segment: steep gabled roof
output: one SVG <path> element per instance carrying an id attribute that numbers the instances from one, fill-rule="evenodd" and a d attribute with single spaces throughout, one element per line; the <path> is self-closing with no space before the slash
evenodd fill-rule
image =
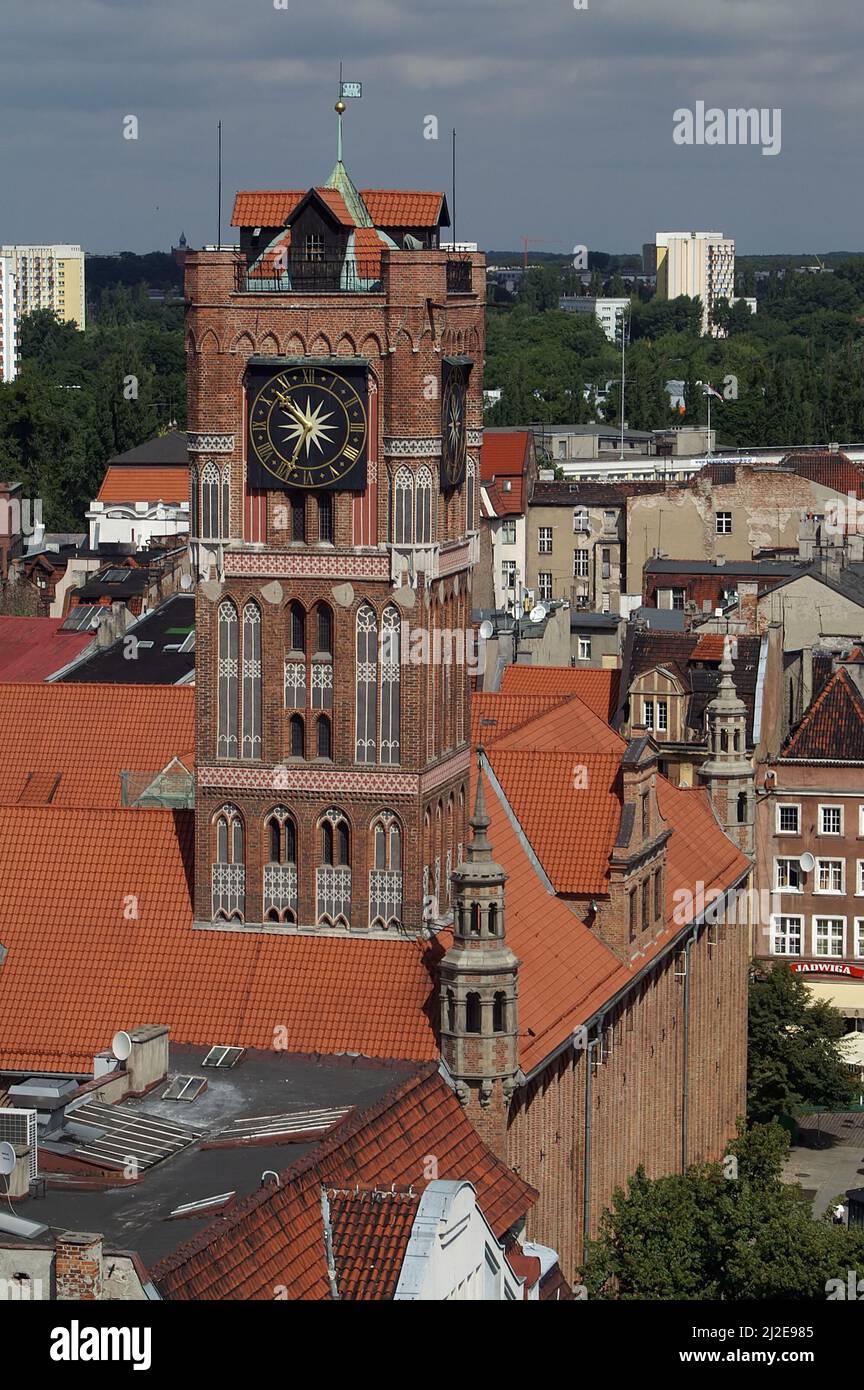
<path id="1" fill-rule="evenodd" d="M 684 691 L 689 693 L 687 724 L 698 736 L 704 735 L 704 712 L 716 693 L 720 678 L 719 666 L 723 653 L 723 637 L 699 632 L 675 633 L 657 629 L 630 630 L 625 646 L 622 680 L 622 698 L 638 677 L 660 666 L 679 680 Z M 738 636 L 733 647 L 734 682 L 738 695 L 747 707 L 747 742 L 752 742 L 761 641 L 759 636 Z"/>
<path id="2" fill-rule="evenodd" d="M 539 1194 L 487 1149 L 451 1090 L 432 1066 L 421 1069 L 378 1102 L 345 1120 L 308 1156 L 282 1171 L 279 1186 L 265 1188 L 232 1208 L 150 1272 L 161 1293 L 167 1299 L 275 1299 L 282 1285 L 290 1299 L 328 1299 L 330 1295 L 324 1252 L 321 1189 L 387 1188 L 423 1188 L 427 1157 L 434 1155 L 438 1178 L 470 1181 L 476 1189 L 478 1204 L 498 1239 L 527 1213 Z M 366 1258 L 371 1231 L 360 1206 L 351 1218 L 337 1198 L 333 1219 L 338 1273 L 340 1260 L 353 1297 L 369 1297 Z M 386 1234 L 387 1269 L 382 1278 L 382 1288 L 395 1289 L 393 1270 L 405 1221 Z M 392 1297 L 380 1287 L 372 1297 Z"/>
<path id="3" fill-rule="evenodd" d="M 864 762 L 864 700 L 847 669 L 841 666 L 822 688 L 781 750 L 780 757 L 803 761 Z"/>
<path id="4" fill-rule="evenodd" d="M 138 501 L 177 503 L 190 500 L 189 468 L 188 464 L 162 467 L 144 465 L 133 467 L 110 466 L 106 471 L 96 499 L 106 503 L 130 503 Z"/>

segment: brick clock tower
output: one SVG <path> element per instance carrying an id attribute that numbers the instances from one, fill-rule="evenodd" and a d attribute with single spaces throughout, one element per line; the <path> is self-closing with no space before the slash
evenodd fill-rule
<path id="1" fill-rule="evenodd" d="M 451 911 L 450 873 L 461 859 L 468 817 L 471 575 L 477 547 L 485 281 L 483 256 L 439 250 L 439 229 L 450 224 L 443 194 L 355 189 L 342 160 L 341 154 L 327 184 L 311 189 L 238 193 L 233 221 L 240 229 L 240 249 L 188 251 L 186 260 L 189 443 L 192 502 L 189 534 L 199 578 L 196 615 L 197 745 L 195 920 L 225 928 L 326 934 L 412 934 Z"/>

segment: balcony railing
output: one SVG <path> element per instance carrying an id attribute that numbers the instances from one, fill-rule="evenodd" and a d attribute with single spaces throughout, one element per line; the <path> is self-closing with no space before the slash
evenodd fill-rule
<path id="1" fill-rule="evenodd" d="M 238 263 L 235 267 L 235 290 L 244 293 L 277 294 L 348 293 L 379 293 L 383 290 L 380 257 L 358 258 L 350 257 L 309 261 L 299 259 L 280 264 L 277 259 L 260 267 Z"/>

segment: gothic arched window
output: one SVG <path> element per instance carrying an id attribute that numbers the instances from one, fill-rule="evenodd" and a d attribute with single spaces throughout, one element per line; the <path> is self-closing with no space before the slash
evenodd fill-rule
<path id="1" fill-rule="evenodd" d="M 401 721 L 400 700 L 401 655 L 400 648 L 401 618 L 395 607 L 390 606 L 384 610 L 382 618 L 381 665 L 381 704 L 380 759 L 382 764 L 399 764 L 401 755 L 400 750 Z"/>
<path id="2" fill-rule="evenodd" d="M 473 532 L 476 528 L 476 470 L 474 460 L 469 458 L 467 462 L 466 471 L 466 532 Z"/>
<path id="3" fill-rule="evenodd" d="M 331 654 L 333 638 L 333 618 L 332 611 L 326 603 L 320 603 L 316 610 L 317 632 L 317 651 L 321 654 Z"/>
<path id="4" fill-rule="evenodd" d="M 372 864 L 369 875 L 369 921 L 371 927 L 390 929 L 401 925 L 402 901 L 402 835 L 398 820 L 391 811 L 383 811 L 374 821 L 371 829 L 372 837 Z"/>
<path id="5" fill-rule="evenodd" d="M 324 543 L 333 543 L 333 499 L 332 494 L 325 492 L 318 495 L 318 541 Z"/>
<path id="6" fill-rule="evenodd" d="M 301 759 L 305 757 L 305 731 L 303 719 L 299 714 L 291 715 L 290 724 L 290 757 Z"/>
<path id="7" fill-rule="evenodd" d="M 413 479 L 410 469 L 401 466 L 396 472 L 393 485 L 393 540 L 395 544 L 410 544 L 413 539 Z"/>
<path id="8" fill-rule="evenodd" d="M 746 791 L 740 791 L 737 796 L 737 820 L 738 824 L 746 824 L 747 820 L 748 800 Z"/>
<path id="9" fill-rule="evenodd" d="M 214 920 L 243 920 L 245 893 L 245 856 L 243 823 L 238 810 L 232 805 L 225 805 L 220 809 L 214 821 L 215 854 L 211 869 L 212 910 Z"/>
<path id="10" fill-rule="evenodd" d="M 238 614 L 232 602 L 225 600 L 220 604 L 218 613 L 218 685 L 217 740 L 217 757 L 224 758 L 237 757 L 239 751 L 238 738 L 239 691 Z"/>
<path id="11" fill-rule="evenodd" d="M 243 690 L 242 694 L 243 716 L 242 758 L 247 759 L 261 758 L 261 614 L 257 604 L 251 601 L 243 607 Z"/>
<path id="12" fill-rule="evenodd" d="M 377 695 L 378 659 L 377 625 L 374 611 L 370 605 L 364 603 L 357 612 L 356 625 L 356 711 L 355 734 L 355 761 L 362 763 L 374 763 L 376 751 Z"/>
<path id="13" fill-rule="evenodd" d="M 415 487 L 415 543 L 419 545 L 430 544 L 434 537 L 433 514 L 433 479 L 430 470 L 424 466 L 418 470 Z"/>
<path id="14" fill-rule="evenodd" d="M 493 1031 L 497 1033 L 501 1033 L 505 1031 L 506 1010 L 506 994 L 503 992 L 496 992 L 494 996 L 493 1005 Z"/>
<path id="15" fill-rule="evenodd" d="M 201 533 L 203 538 L 217 538 L 220 534 L 219 516 L 220 488 L 220 475 L 215 463 L 210 459 L 205 465 L 201 475 Z"/>
<path id="16" fill-rule="evenodd" d="M 316 921 L 319 925 L 348 927 L 350 923 L 351 900 L 350 830 L 344 815 L 338 808 L 330 807 L 320 821 L 322 859 L 316 870 Z"/>
<path id="17" fill-rule="evenodd" d="M 325 715 L 320 715 L 316 721 L 316 754 L 318 758 L 328 759 L 332 758 L 331 731 L 330 719 Z"/>
<path id="18" fill-rule="evenodd" d="M 302 605 L 298 602 L 293 602 L 290 606 L 289 612 L 290 632 L 290 645 L 292 651 L 305 654 L 305 612 Z"/>
<path id="19" fill-rule="evenodd" d="M 265 921 L 284 922 L 297 922 L 297 835 L 296 824 L 288 809 L 277 806 L 270 814 L 265 825 L 265 853 L 267 857 L 263 872 L 263 904 Z"/>

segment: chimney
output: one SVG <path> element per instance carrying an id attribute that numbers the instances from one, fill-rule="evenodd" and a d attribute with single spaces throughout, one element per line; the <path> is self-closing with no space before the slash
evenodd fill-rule
<path id="1" fill-rule="evenodd" d="M 54 1268 L 56 1301 L 100 1301 L 103 1296 L 103 1247 L 101 1234 L 66 1232 L 58 1237 L 55 1250 Z"/>
<path id="2" fill-rule="evenodd" d="M 141 1095 L 167 1077 L 169 1062 L 169 1028 L 165 1026 L 145 1025 L 132 1030 L 129 1035 L 132 1045 L 126 1068 L 129 1079 L 129 1095 Z"/>
<path id="3" fill-rule="evenodd" d="M 813 697 L 813 652 L 812 647 L 804 647 L 801 654 L 801 694 L 802 698 L 801 709 L 802 714 L 808 709 Z"/>
<path id="4" fill-rule="evenodd" d="M 741 619 L 746 625 L 746 631 L 755 634 L 758 630 L 757 618 L 758 584 L 756 580 L 742 580 L 738 584 L 738 612 Z"/>

